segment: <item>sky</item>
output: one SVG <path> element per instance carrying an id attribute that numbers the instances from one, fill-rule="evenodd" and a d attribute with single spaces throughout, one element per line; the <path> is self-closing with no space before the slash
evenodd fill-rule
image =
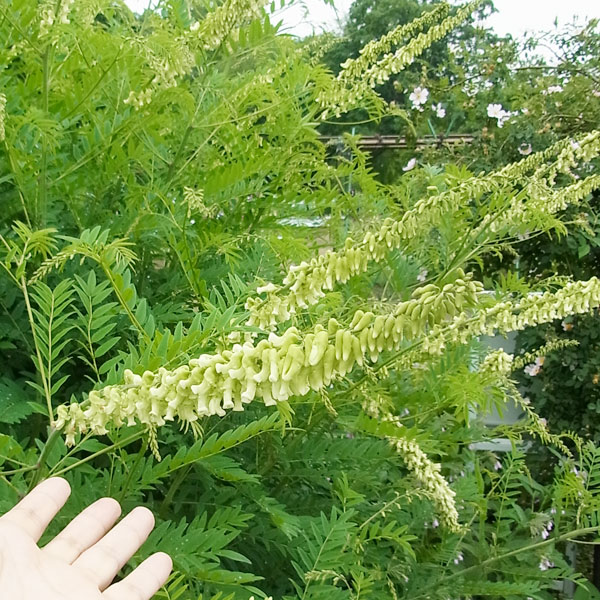
<path id="1" fill-rule="evenodd" d="M 559 26 L 572 22 L 577 17 L 582 24 L 586 18 L 600 17 L 600 0 L 494 0 L 498 12 L 486 19 L 485 25 L 492 28 L 498 33 L 503 35 L 509 33 L 516 37 L 527 31 L 544 31 L 552 29 L 554 20 L 558 18 Z M 284 23 L 285 31 L 301 37 L 310 34 L 314 28 L 318 31 L 335 29 L 343 19 L 350 5 L 353 0 L 335 0 L 336 10 L 325 4 L 323 0 L 297 0 L 292 6 L 281 12 L 280 17 Z M 148 0 L 125 0 L 132 9 L 140 11 L 148 6 Z"/>
<path id="2" fill-rule="evenodd" d="M 542 31 L 552 29 L 556 17 L 560 26 L 571 22 L 577 17 L 582 24 L 586 18 L 600 17 L 600 0 L 494 0 L 498 12 L 486 19 L 485 25 L 492 28 L 498 33 L 503 35 L 509 33 L 516 37 L 527 31 Z M 285 10 L 282 15 L 286 31 L 301 36 L 309 34 L 313 28 L 330 30 L 335 28 L 337 23 L 342 20 L 353 0 L 335 0 L 337 12 L 320 0 L 299 0 L 296 5 Z"/>

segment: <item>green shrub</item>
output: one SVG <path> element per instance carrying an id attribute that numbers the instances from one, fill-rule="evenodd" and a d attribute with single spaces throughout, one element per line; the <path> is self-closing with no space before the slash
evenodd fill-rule
<path id="1" fill-rule="evenodd" d="M 426 30 L 387 57 L 389 42 L 371 45 L 368 56 L 334 78 L 308 50 L 279 34 L 257 2 L 227 1 L 207 12 L 200 3 L 172 0 L 137 18 L 119 2 L 84 0 L 75 4 L 13 0 L 0 7 L 2 118 L 1 350 L 0 511 L 43 477 L 65 474 L 75 491 L 57 527 L 100 494 L 112 495 L 128 509 L 143 501 L 155 511 L 159 523 L 143 552 L 159 547 L 173 556 L 177 572 L 161 597 L 365 598 L 543 597 L 555 578 L 584 582 L 562 557 L 564 541 L 597 533 L 598 450 L 575 437 L 554 435 L 523 400 L 509 377 L 519 359 L 480 350 L 477 337 L 589 312 L 600 303 L 600 281 L 540 280 L 533 290 L 522 279 L 506 278 L 485 293 L 472 267 L 529 232 L 561 231 L 560 209 L 583 202 L 600 183 L 596 175 L 574 180 L 572 170 L 596 164 L 600 143 L 597 131 L 564 141 L 483 177 L 458 168 L 417 170 L 392 187 L 379 184 L 351 138 L 352 158 L 334 161 L 318 138 L 317 125 L 329 115 L 363 106 L 376 116 L 393 110 L 364 83 L 400 71 L 475 8 L 473 4 L 449 19 L 428 17 L 419 27 Z M 522 445 L 534 435 L 563 457 L 550 485 L 539 485 L 527 472 Z M 521 406 L 525 418 L 515 425 L 488 430 L 477 415 L 509 401 Z M 514 448 L 502 459 L 476 445 L 505 436 Z M 573 473 L 574 465 L 588 473 L 585 481 Z"/>

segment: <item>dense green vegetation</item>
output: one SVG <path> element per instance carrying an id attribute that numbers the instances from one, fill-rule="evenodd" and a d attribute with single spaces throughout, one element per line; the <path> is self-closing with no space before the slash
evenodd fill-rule
<path id="1" fill-rule="evenodd" d="M 102 0 L 61 1 L 9 0 L 0 7 L 0 235 L 0 512 L 42 478 L 63 474 L 75 490 L 56 528 L 100 495 L 114 496 L 127 510 L 142 502 L 154 510 L 158 524 L 142 554 L 161 549 L 172 554 L 176 571 L 161 598 L 385 599 L 552 598 L 554 580 L 571 580 L 587 595 L 591 585 L 565 560 L 565 542 L 597 540 L 600 450 L 576 433 L 555 432 L 520 394 L 511 374 L 572 345 L 556 339 L 523 357 L 485 350 L 478 338 L 586 315 L 600 304 L 600 282 L 588 271 L 557 277 L 547 270 L 526 278 L 512 265 L 491 268 L 493 261 L 523 247 L 523 239 L 583 231 L 573 218 L 599 186 L 600 134 L 587 119 L 575 132 L 561 125 L 526 141 L 520 119 L 535 127 L 547 118 L 539 87 L 530 91 L 531 113 L 495 129 L 517 105 L 476 87 L 474 109 L 455 123 L 488 120 L 488 104 L 503 104 L 479 141 L 489 148 L 489 160 L 475 161 L 469 149 L 453 164 L 442 151 L 422 157 L 420 168 L 381 178 L 351 135 L 344 138 L 344 153 L 334 156 L 318 135 L 353 113 L 374 121 L 396 119 L 417 134 L 424 126 L 413 86 L 432 87 L 433 71 L 417 81 L 413 63 L 429 49 L 449 56 L 442 42 L 483 6 L 481 1 L 453 10 L 442 4 L 367 46 L 335 75 L 321 62 L 330 42 L 317 39 L 301 44 L 278 33 L 261 1 L 228 0 L 214 7 L 190 0 L 169 0 L 137 17 L 121 2 Z M 544 443 L 557 459 L 541 484 L 528 469 L 524 450 L 530 443 Z M 590 111 L 599 111 L 596 81 L 565 69 L 563 93 L 576 95 L 588 84 Z M 524 416 L 516 425 L 485 427 L 483 414 L 516 403 Z M 413 107 L 400 105 L 376 90 L 393 78 Z M 592 54 L 598 37 L 591 27 L 572 43 Z M 453 86 L 453 100 L 434 97 L 451 111 L 467 92 Z M 507 438 L 512 452 L 494 453 L 496 439 Z M 539 85 L 558 85 L 554 69 L 542 76 Z M 455 86 L 444 72 L 437 85 Z M 532 151 L 514 150 L 527 141 Z"/>

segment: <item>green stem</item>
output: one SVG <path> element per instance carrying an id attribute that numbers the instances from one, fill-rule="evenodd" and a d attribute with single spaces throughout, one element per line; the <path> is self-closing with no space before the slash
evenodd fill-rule
<path id="1" fill-rule="evenodd" d="M 130 469 L 126 480 L 124 485 L 122 489 L 118 500 L 121 505 L 125 499 L 128 488 L 132 480 L 136 470 L 142 459 L 147 449 L 148 445 L 148 440 L 146 439 L 143 444 L 142 444 L 134 462 L 134 463 Z"/>
<path id="2" fill-rule="evenodd" d="M 79 447 L 93 435 L 89 432 L 64 456 L 52 467 L 51 472 L 58 468 L 67 460 L 74 454 L 79 451 Z"/>
<path id="3" fill-rule="evenodd" d="M 33 339 L 34 343 L 36 358 L 46 401 L 51 426 L 54 424 L 54 418 L 51 397 L 51 392 L 48 379 L 46 377 L 43 360 L 39 347 L 31 305 L 24 274 L 21 278 L 20 285 L 24 298 Z"/>
<path id="4" fill-rule="evenodd" d="M 41 227 L 45 227 L 47 216 L 47 172 L 48 146 L 45 134 L 42 140 L 42 145 L 41 168 L 39 184 L 39 198 L 37 219 Z M 49 64 L 50 46 L 48 46 L 44 52 L 42 58 L 43 75 L 42 86 L 42 91 L 43 111 L 47 117 L 49 110 Z"/>
<path id="5" fill-rule="evenodd" d="M 7 476 L 12 475 L 29 472 L 36 469 L 38 467 L 35 465 L 31 465 L 31 466 L 5 471 L 0 471 L 0 477 L 4 477 Z"/>
<path id="6" fill-rule="evenodd" d="M 20 26 L 20 25 L 9 16 L 7 9 L 3 9 L 2 13 L 4 17 L 10 24 L 22 37 L 31 47 L 35 52 L 41 56 L 42 54 L 41 50 L 34 45 L 30 39 L 27 34 Z"/>
<path id="7" fill-rule="evenodd" d="M 96 82 L 80 100 L 67 114 L 63 119 L 67 119 L 73 115 L 78 109 L 92 94 L 97 88 L 111 70 L 116 63 L 121 54 L 122 47 L 120 47 L 113 60 L 109 66 L 104 70 L 99 78 Z"/>
<path id="8" fill-rule="evenodd" d="M 170 506 L 176 493 L 188 474 L 192 466 L 190 463 L 187 467 L 181 470 L 174 479 L 163 501 L 160 506 L 158 513 L 161 519 L 166 519 L 168 507 Z"/>
<path id="9" fill-rule="evenodd" d="M 36 471 L 29 487 L 30 490 L 34 488 L 40 481 L 42 477 L 42 473 L 46 460 L 54 446 L 60 437 L 62 430 L 51 426 L 50 430 L 50 434 L 41 452 L 40 457 L 34 467 Z"/>
<path id="10" fill-rule="evenodd" d="M 146 342 L 150 342 L 150 338 L 131 310 L 121 293 L 119 288 L 108 265 L 103 260 L 99 260 L 100 264 L 115 293 L 120 304 L 127 314 L 131 322 L 145 340 Z"/>
<path id="11" fill-rule="evenodd" d="M 0 479 L 8 486 L 13 490 L 21 500 L 24 496 L 17 487 L 10 482 L 3 474 L 0 474 Z"/>
<path id="12" fill-rule="evenodd" d="M 100 450 L 86 457 L 71 465 L 52 473 L 52 475 L 58 477 L 94 459 L 111 451 L 127 445 L 143 436 L 145 432 L 141 431 L 131 435 L 124 439 Z"/>
<path id="13" fill-rule="evenodd" d="M 10 145 L 5 140 L 4 147 L 10 163 L 12 175 L 15 181 L 15 185 L 20 201 L 25 219 L 28 227 L 32 227 L 31 221 L 27 207 L 27 203 L 23 193 L 24 186 L 21 181 L 21 174 L 12 154 Z"/>

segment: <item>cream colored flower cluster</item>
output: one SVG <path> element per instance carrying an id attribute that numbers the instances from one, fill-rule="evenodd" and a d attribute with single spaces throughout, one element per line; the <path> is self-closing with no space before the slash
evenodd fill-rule
<path id="1" fill-rule="evenodd" d="M 555 172 L 569 173 L 571 169 L 577 166 L 579 162 L 587 162 L 598 156 L 600 149 L 600 131 L 592 131 L 578 141 L 572 139 L 565 147 L 558 157 L 556 165 Z M 548 178 L 553 181 L 554 173 Z"/>
<path id="2" fill-rule="evenodd" d="M 475 10 L 482 4 L 484 0 L 475 0 L 457 11 L 456 15 L 447 18 L 439 24 L 433 26 L 429 31 L 422 33 L 394 52 L 387 54 L 380 60 L 364 71 L 361 76 L 367 85 L 374 87 L 387 81 L 391 75 L 397 74 L 412 63 L 414 59 L 435 42 L 441 39 L 460 24 Z"/>
<path id="3" fill-rule="evenodd" d="M 212 11 L 199 23 L 192 27 L 192 31 L 197 32 L 205 50 L 213 50 L 219 47 L 228 36 L 235 33 L 237 29 L 243 22 L 256 16 L 260 10 L 267 2 L 267 0 L 225 0 L 222 4 Z"/>
<path id="4" fill-rule="evenodd" d="M 366 45 L 362 50 L 360 56 L 343 64 L 343 69 L 330 87 L 320 92 L 315 101 L 324 109 L 322 118 L 326 118 L 331 111 L 338 116 L 354 108 L 357 102 L 367 96 L 372 88 L 387 81 L 391 76 L 398 73 L 411 64 L 417 56 L 457 26 L 482 4 L 483 0 L 476 0 L 457 11 L 456 15 L 447 18 L 437 25 L 433 25 L 427 32 L 421 33 L 393 53 L 389 50 L 409 35 L 433 23 L 447 12 L 446 7 L 441 7 L 408 24 L 404 28 L 400 27 L 379 39 Z M 377 60 L 383 52 L 383 57 Z"/>
<path id="5" fill-rule="evenodd" d="M 137 48 L 154 75 L 149 85 L 140 90 L 131 90 L 124 103 L 132 106 L 137 110 L 142 109 L 145 105 L 149 105 L 157 89 L 168 89 L 177 86 L 177 79 L 187 74 L 195 66 L 195 59 L 184 38 L 176 38 L 173 45 L 169 47 L 159 47 L 153 48 L 146 39 L 140 37 L 130 43 Z"/>
<path id="6" fill-rule="evenodd" d="M 332 33 L 322 33 L 321 35 L 313 37 L 303 41 L 302 45 L 298 46 L 296 52 L 305 58 L 312 65 L 316 65 L 322 62 L 322 58 L 333 48 L 340 42 L 338 36 Z"/>
<path id="7" fill-rule="evenodd" d="M 39 36 L 44 37 L 48 35 L 52 27 L 55 23 L 62 24 L 70 24 L 69 13 L 74 0 L 62 0 L 57 3 L 56 0 L 45 0 L 40 7 L 40 17 Z"/>
<path id="8" fill-rule="evenodd" d="M 7 99 L 5 94 L 0 93 L 0 141 L 4 141 L 6 133 L 5 130 L 6 108 Z"/>
<path id="9" fill-rule="evenodd" d="M 140 91 L 131 90 L 127 97 L 123 101 L 123 103 L 133 106 L 136 110 L 140 110 L 144 105 L 148 105 L 151 101 L 155 90 L 151 87 L 147 87 Z"/>
<path id="10" fill-rule="evenodd" d="M 391 250 L 399 248 L 404 241 L 415 238 L 423 228 L 430 228 L 436 224 L 446 215 L 468 204 L 473 198 L 521 183 L 527 183 L 533 170 L 542 175 L 555 168 L 555 161 L 548 166 L 547 161 L 559 155 L 564 159 L 565 153 L 575 152 L 574 159 L 594 155 L 596 144 L 600 138 L 597 131 L 573 141 L 563 140 L 541 152 L 533 154 L 486 176 L 472 177 L 462 182 L 456 187 L 436 195 L 423 198 L 398 221 L 386 219 L 378 231 L 368 232 L 360 243 L 348 238 L 342 250 L 328 252 L 298 265 L 292 266 L 281 285 L 269 283 L 257 289 L 259 296 L 247 299 L 246 307 L 251 313 L 248 324 L 267 329 L 287 320 L 298 311 L 316 303 L 338 283 L 344 283 L 351 277 L 365 272 L 372 261 L 380 261 Z M 566 191 L 556 191 L 558 199 L 563 194 L 568 201 L 570 192 L 573 200 L 585 196 L 593 181 L 588 178 Z M 496 230 L 506 225 L 510 213 L 506 216 L 502 215 L 498 223 L 494 222 L 495 215 L 491 213 L 485 217 Z M 519 211 L 522 204 L 518 204 L 511 210 Z"/>
<path id="11" fill-rule="evenodd" d="M 551 180 L 558 171 L 566 172 L 579 161 L 586 162 L 598 154 L 598 143 L 600 139 L 600 131 L 595 130 L 581 135 L 572 139 L 563 139 L 543 150 L 529 155 L 516 163 L 509 164 L 494 173 L 498 177 L 509 177 L 517 173 L 523 175 L 534 170 L 533 176 L 537 179 L 545 178 Z"/>
<path id="12" fill-rule="evenodd" d="M 399 26 L 376 40 L 370 41 L 361 49 L 357 58 L 350 58 L 341 64 L 342 68 L 336 79 L 341 82 L 362 80 L 364 74 L 379 58 L 383 54 L 389 53 L 391 49 L 406 40 L 412 38 L 422 30 L 432 25 L 440 19 L 445 17 L 449 11 L 448 3 L 442 3 L 418 18 L 408 23 Z"/>
<path id="13" fill-rule="evenodd" d="M 509 373 L 513 370 L 513 364 L 514 356 L 500 349 L 492 352 L 488 353 L 479 368 L 479 372 L 487 372 L 505 375 Z"/>
<path id="14" fill-rule="evenodd" d="M 442 523 L 452 531 L 458 532 L 462 529 L 459 522 L 459 516 L 455 502 L 455 493 L 441 474 L 441 466 L 431 461 L 421 449 L 416 442 L 404 438 L 394 439 L 394 445 L 402 456 L 408 467 L 428 493 L 438 509 Z"/>
<path id="15" fill-rule="evenodd" d="M 502 334 L 521 330 L 527 327 L 545 323 L 574 314 L 586 313 L 600 305 L 600 280 L 594 277 L 586 281 L 571 282 L 555 292 L 545 292 L 541 294 L 532 294 L 518 302 L 502 301 L 473 315 L 463 312 L 459 313 L 449 325 L 436 324 L 422 340 L 420 352 L 433 355 L 440 355 L 448 344 L 464 344 L 477 336 Z"/>
<path id="16" fill-rule="evenodd" d="M 326 328 L 319 324 L 310 333 L 303 335 L 292 326 L 280 336 L 274 333 L 255 344 L 251 340 L 213 354 L 205 354 L 172 371 L 162 368 L 156 373 L 148 371 L 142 375 L 126 372 L 124 385 L 109 386 L 89 394 L 89 405 L 85 408 L 78 404 L 59 407 L 56 426 L 65 428 L 68 443 L 73 443 L 75 434 L 89 430 L 99 434 L 105 433 L 109 424 L 117 426 L 139 422 L 155 428 L 175 419 L 191 424 L 203 416 L 216 415 L 223 416 L 227 410 L 243 411 L 243 406 L 260 397 L 267 406 L 326 387 L 336 378 L 346 376 L 356 365 L 363 366 L 365 358 L 376 361 L 382 352 L 397 349 L 404 339 L 414 338 L 428 327 L 456 313 L 459 306 L 476 306 L 481 285 L 466 276 L 441 288 L 432 285 L 416 290 L 413 298 L 400 304 L 389 314 L 376 315 L 371 312 L 356 311 L 348 328 L 344 328 L 334 319 L 330 319 Z"/>
<path id="17" fill-rule="evenodd" d="M 371 418 L 394 423 L 398 426 L 398 433 L 388 438 L 394 450 L 398 451 L 408 468 L 422 485 L 428 497 L 432 499 L 438 510 L 442 523 L 452 530 L 457 532 L 461 530 L 459 523 L 459 517 L 455 502 L 455 493 L 441 474 L 441 466 L 431 461 L 414 440 L 409 440 L 402 435 L 402 425 L 398 417 L 387 410 L 381 412 L 381 403 L 371 396 L 363 405 L 363 408 Z"/>
<path id="18" fill-rule="evenodd" d="M 259 297 L 249 298 L 246 303 L 246 309 L 250 311 L 249 325 L 268 329 L 287 320 L 298 311 L 316 303 L 325 295 L 325 291 L 332 291 L 336 283 L 344 283 L 357 274 L 364 273 L 372 261 L 379 262 L 386 256 L 389 251 L 400 247 L 402 241 L 415 236 L 420 223 L 425 222 L 430 226 L 445 212 L 453 207 L 453 202 L 459 197 L 464 201 L 464 194 L 456 189 L 437 196 L 422 200 L 398 222 L 387 218 L 378 231 L 366 233 L 361 243 L 357 243 L 351 238 L 347 238 L 343 251 L 329 251 L 309 261 L 291 267 L 281 286 L 271 283 L 257 289 L 258 294 L 265 294 L 265 298 Z"/>
<path id="19" fill-rule="evenodd" d="M 266 4 L 266 0 L 227 0 L 210 12 L 203 20 L 192 25 L 186 35 L 172 38 L 173 44 L 162 46 L 164 40 L 158 40 L 159 44 L 154 49 L 145 38 L 134 39 L 133 44 L 138 46 L 141 53 L 154 75 L 149 85 L 140 90 L 131 90 L 123 102 L 139 110 L 150 103 L 156 91 L 160 89 L 168 89 L 177 86 L 178 79 L 189 73 L 197 64 L 193 49 L 198 47 L 198 41 L 205 50 L 214 50 L 245 21 L 256 16 L 262 7 Z"/>
<path id="20" fill-rule="evenodd" d="M 578 204 L 596 189 L 600 188 L 600 175 L 593 175 L 568 186 L 554 190 L 542 184 L 538 186 L 533 181 L 529 187 L 528 197 L 515 198 L 508 209 L 502 213 L 501 218 L 494 220 L 488 216 L 490 230 L 495 232 L 512 229 L 524 223 L 531 223 L 534 228 L 537 221 L 545 215 L 552 215 L 567 208 L 568 206 Z"/>
<path id="21" fill-rule="evenodd" d="M 534 362 L 541 357 L 544 357 L 552 352 L 556 352 L 568 347 L 578 346 L 579 344 L 578 340 L 562 339 L 557 339 L 549 342 L 538 348 L 537 350 L 520 355 L 514 358 L 513 366 L 513 370 L 524 368 L 527 365 Z"/>
<path id="22" fill-rule="evenodd" d="M 332 291 L 336 283 L 344 283 L 354 276 L 365 272 L 372 261 L 379 262 L 392 250 L 399 248 L 403 240 L 414 237 L 420 224 L 425 222 L 429 228 L 444 213 L 454 207 L 459 196 L 464 201 L 462 190 L 452 190 L 439 195 L 419 201 L 412 210 L 407 212 L 400 221 L 385 219 L 380 229 L 374 232 L 367 232 L 361 242 L 357 243 L 350 237 L 346 239 L 343 250 L 338 252 L 331 250 L 312 259 L 292 266 L 283 281 L 283 286 L 270 283 L 256 289 L 259 294 L 265 294 L 265 297 L 250 297 L 244 306 L 250 311 L 249 325 L 269 329 L 291 318 L 293 314 L 316 303 L 325 296 L 325 291 Z"/>
<path id="23" fill-rule="evenodd" d="M 594 190 L 600 187 L 600 176 L 593 175 L 564 188 L 552 189 L 557 173 L 570 173 L 572 168 L 583 162 L 588 162 L 600 154 L 600 131 L 592 131 L 572 140 L 563 140 L 546 150 L 523 159 L 520 163 L 525 169 L 524 174 L 534 169 L 533 174 L 525 181 L 527 194 L 512 199 L 509 210 L 503 210 L 499 219 L 493 214 L 486 215 L 484 221 L 489 224 L 490 230 L 496 232 L 517 227 L 525 223 L 531 223 L 533 229 L 547 215 L 555 214 L 573 204 L 578 204 Z M 514 170 L 508 166 L 497 172 L 498 177 L 514 176 Z M 551 158 L 555 158 L 551 163 L 546 162 Z"/>
<path id="24" fill-rule="evenodd" d="M 187 206 L 187 217 L 188 219 L 193 215 L 197 214 L 208 219 L 215 217 L 219 210 L 218 205 L 208 206 L 204 203 L 204 190 L 191 188 L 186 186 L 183 190 L 184 201 Z"/>

